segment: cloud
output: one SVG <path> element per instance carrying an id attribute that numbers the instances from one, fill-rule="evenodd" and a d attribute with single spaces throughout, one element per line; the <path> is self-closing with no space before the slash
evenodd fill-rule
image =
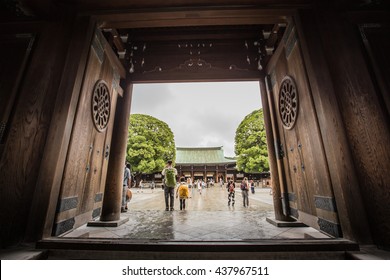
<path id="1" fill-rule="evenodd" d="M 261 108 L 261 102 L 258 82 L 244 82 L 236 83 L 230 82 L 228 83 L 190 83 L 168 84 L 138 84 L 134 85 L 131 113 L 139 113 L 151 115 L 167 123 L 174 133 L 176 146 L 185 147 L 224 146 L 225 156 L 234 156 L 234 142 L 235 132 L 238 126 L 245 116 L 249 114 L 254 110 Z"/>
<path id="2" fill-rule="evenodd" d="M 167 107 L 172 100 L 174 96 L 168 88 L 162 84 L 137 84 L 133 86 L 132 104 L 131 113 L 135 112 L 139 113 L 144 112 L 155 112 L 160 115 L 164 113 Z"/>

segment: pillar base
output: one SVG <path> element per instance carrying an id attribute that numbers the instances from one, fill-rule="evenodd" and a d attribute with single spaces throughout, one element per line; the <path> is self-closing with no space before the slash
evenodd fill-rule
<path id="1" fill-rule="evenodd" d="M 120 218 L 120 220 L 110 221 L 103 221 L 97 220 L 91 221 L 87 223 L 87 226 L 98 227 L 117 227 L 129 221 L 129 217 L 123 217 L 125 218 Z"/>
<path id="2" fill-rule="evenodd" d="M 282 221 L 267 217 L 266 220 L 268 222 L 277 227 L 307 227 L 307 225 L 301 222 L 297 221 Z"/>

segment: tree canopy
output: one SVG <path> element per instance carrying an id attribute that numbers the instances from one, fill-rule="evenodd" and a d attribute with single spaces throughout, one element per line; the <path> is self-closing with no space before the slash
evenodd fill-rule
<path id="1" fill-rule="evenodd" d="M 259 109 L 247 115 L 237 128 L 235 138 L 235 152 L 237 156 L 237 170 L 246 172 L 247 173 L 256 173 L 269 171 L 268 153 L 267 148 L 266 135 L 264 123 L 263 110 Z"/>
<path id="2" fill-rule="evenodd" d="M 131 171 L 136 176 L 143 173 L 148 173 L 148 174 L 161 171 L 164 167 L 168 159 L 175 161 L 176 150 L 174 140 L 174 136 L 168 125 L 164 122 L 148 115 L 138 114 L 130 114 L 129 130 L 126 159 L 131 165 Z"/>

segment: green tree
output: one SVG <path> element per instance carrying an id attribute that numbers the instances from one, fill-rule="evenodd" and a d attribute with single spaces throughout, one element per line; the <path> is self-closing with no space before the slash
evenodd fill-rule
<path id="1" fill-rule="evenodd" d="M 131 165 L 131 170 L 138 186 L 142 172 L 148 174 L 152 173 L 162 171 L 168 159 L 175 161 L 176 150 L 174 140 L 174 136 L 168 125 L 164 122 L 148 115 L 138 114 L 130 114 L 129 130 L 126 159 Z"/>
<path id="2" fill-rule="evenodd" d="M 237 128 L 235 138 L 235 152 L 237 156 L 237 170 L 246 172 L 247 173 L 256 173 L 269 171 L 268 153 L 267 148 L 266 135 L 264 123 L 263 110 L 259 109 L 247 115 Z"/>

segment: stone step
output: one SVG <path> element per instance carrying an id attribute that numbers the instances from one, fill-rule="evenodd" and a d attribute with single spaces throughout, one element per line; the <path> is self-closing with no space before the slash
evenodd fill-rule
<path id="1" fill-rule="evenodd" d="M 130 259 L 229 259 L 301 259 L 347 259 L 347 252 L 359 252 L 359 247 L 356 243 L 343 239 L 331 240 L 327 239 L 321 240 L 268 240 L 228 241 L 201 241 L 197 242 L 179 241 L 140 241 L 103 239 L 96 240 L 86 239 L 67 239 L 53 238 L 37 242 L 37 248 L 48 251 L 48 259 L 109 259 L 113 260 Z"/>
<path id="2" fill-rule="evenodd" d="M 3 260 L 34 260 L 47 259 L 48 257 L 48 250 L 42 249 L 37 249 L 35 248 L 35 244 L 31 243 L 27 244 L 20 244 L 20 245 L 0 250 L 0 259 Z"/>

